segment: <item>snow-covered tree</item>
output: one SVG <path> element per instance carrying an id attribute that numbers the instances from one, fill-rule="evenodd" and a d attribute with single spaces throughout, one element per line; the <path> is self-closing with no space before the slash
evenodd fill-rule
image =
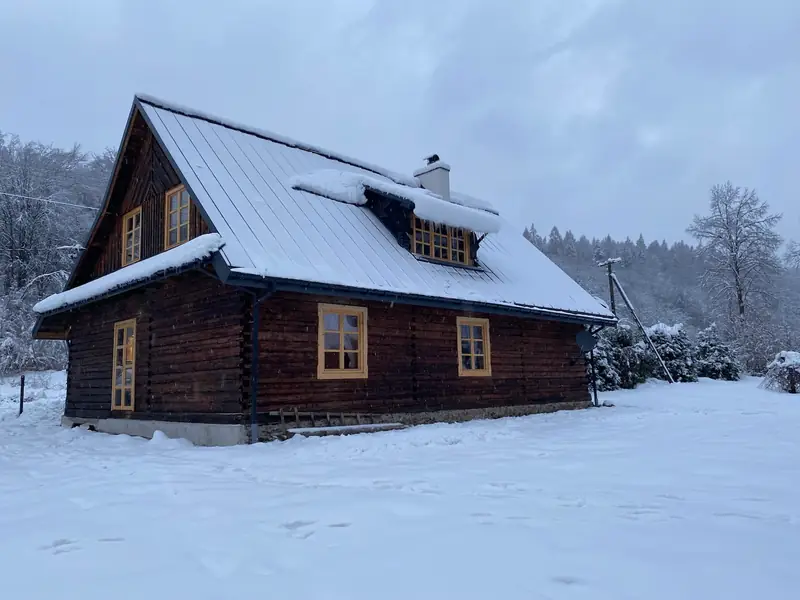
<path id="1" fill-rule="evenodd" d="M 595 350 L 596 368 L 598 380 L 598 390 L 607 391 L 617 389 L 631 389 L 644 382 L 646 378 L 644 367 L 645 355 L 644 346 L 640 338 L 628 324 L 621 323 L 618 327 L 604 329 L 598 336 L 598 344 Z"/>
<path id="2" fill-rule="evenodd" d="M 548 255 L 564 255 L 564 241 L 558 228 L 554 226 L 551 231 L 548 237 L 546 246 Z"/>
<path id="3" fill-rule="evenodd" d="M 696 366 L 693 357 L 694 353 L 692 344 L 682 324 L 671 326 L 659 323 L 646 329 L 650 338 L 667 367 L 673 379 L 677 382 L 692 382 L 698 379 Z M 648 349 L 646 362 L 648 376 L 655 377 L 661 379 L 666 379 L 666 375 L 663 370 L 657 357 Z"/>
<path id="4" fill-rule="evenodd" d="M 732 381 L 741 378 L 741 368 L 730 346 L 721 340 L 715 322 L 710 326 L 698 332 L 694 357 L 698 376 Z"/>
<path id="5" fill-rule="evenodd" d="M 768 365 L 768 369 L 762 382 L 761 387 L 768 389 L 795 394 L 800 392 L 800 352 L 788 351 L 783 351 L 778 353 L 773 361 Z"/>
<path id="6" fill-rule="evenodd" d="M 751 302 L 757 297 L 768 296 L 772 290 L 773 280 L 780 270 L 780 264 L 777 253 L 782 241 L 775 229 L 782 215 L 770 213 L 768 203 L 760 199 L 754 190 L 736 187 L 728 182 L 712 187 L 709 208 L 709 214 L 705 216 L 696 215 L 688 231 L 703 245 L 699 248 L 706 260 L 706 271 L 702 280 L 717 301 L 732 308 L 734 316 L 746 317 Z"/>

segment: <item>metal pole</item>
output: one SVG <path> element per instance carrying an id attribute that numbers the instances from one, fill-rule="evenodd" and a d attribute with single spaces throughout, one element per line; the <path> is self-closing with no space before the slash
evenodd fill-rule
<path id="1" fill-rule="evenodd" d="M 597 380 L 595 366 L 594 354 L 593 349 L 590 352 L 590 359 L 592 378 L 593 394 L 593 398 L 594 406 L 599 406 L 598 394 L 597 387 Z"/>
<path id="2" fill-rule="evenodd" d="M 623 299 L 633 316 L 644 337 L 657 357 L 670 383 L 675 383 L 673 378 L 661 356 L 654 344 L 647 333 L 643 325 L 639 319 L 630 301 L 620 283 L 616 275 L 612 275 L 612 280 L 618 288 Z"/>
<path id="3" fill-rule="evenodd" d="M 258 443 L 257 403 L 259 355 L 259 322 L 260 312 L 259 308 L 261 299 L 255 294 L 253 294 L 253 311 L 251 337 L 251 374 L 250 379 L 251 427 L 250 444 Z"/>
<path id="4" fill-rule="evenodd" d="M 23 411 L 24 398 L 25 380 L 25 376 L 23 373 L 20 378 L 20 385 L 19 408 L 19 415 L 22 415 Z"/>

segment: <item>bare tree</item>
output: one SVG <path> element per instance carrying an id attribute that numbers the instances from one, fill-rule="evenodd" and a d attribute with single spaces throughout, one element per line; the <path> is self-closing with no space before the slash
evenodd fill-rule
<path id="1" fill-rule="evenodd" d="M 787 264 L 790 268 L 800 269 L 800 242 L 794 241 L 789 243 L 784 257 Z"/>
<path id="2" fill-rule="evenodd" d="M 768 299 L 771 294 L 774 277 L 779 273 L 781 266 L 777 251 L 782 241 L 775 228 L 782 215 L 770 213 L 768 203 L 760 199 L 754 190 L 732 186 L 731 181 L 711 188 L 708 216 L 696 215 L 687 231 L 701 243 L 700 250 L 704 257 L 707 269 L 702 279 L 716 303 L 725 305 L 728 309 L 729 316 L 744 318 L 755 298 Z"/>

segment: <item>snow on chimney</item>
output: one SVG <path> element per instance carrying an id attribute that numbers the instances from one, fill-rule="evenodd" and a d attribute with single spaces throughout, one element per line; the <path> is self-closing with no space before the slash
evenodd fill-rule
<path id="1" fill-rule="evenodd" d="M 414 171 L 414 176 L 418 178 L 423 188 L 441 196 L 445 201 L 450 201 L 450 166 L 442 161 L 437 154 L 433 154 L 425 159 L 426 165 Z"/>

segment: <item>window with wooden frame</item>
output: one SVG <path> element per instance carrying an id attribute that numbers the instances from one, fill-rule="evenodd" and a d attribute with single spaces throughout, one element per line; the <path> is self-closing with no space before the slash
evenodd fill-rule
<path id="1" fill-rule="evenodd" d="M 318 379 L 329 379 L 367 378 L 367 308 L 361 307 L 327 304 L 319 304 L 318 313 Z"/>
<path id="2" fill-rule="evenodd" d="M 491 357 L 488 319 L 477 318 L 457 317 L 458 341 L 458 362 L 459 376 L 491 376 Z"/>
<path id="3" fill-rule="evenodd" d="M 412 215 L 412 251 L 417 255 L 446 262 L 466 265 L 470 264 L 469 240 L 470 236 L 469 230 L 435 223 Z"/>
<path id="4" fill-rule="evenodd" d="M 136 320 L 132 319 L 115 323 L 114 328 L 114 336 L 112 396 L 111 406 L 113 410 L 134 411 L 136 335 Z"/>
<path id="5" fill-rule="evenodd" d="M 189 240 L 190 232 L 190 207 L 191 203 L 189 193 L 182 184 L 168 191 L 165 198 L 165 250 L 181 244 Z"/>
<path id="6" fill-rule="evenodd" d="M 123 215 L 122 262 L 122 267 L 139 261 L 141 257 L 141 206 Z"/>

